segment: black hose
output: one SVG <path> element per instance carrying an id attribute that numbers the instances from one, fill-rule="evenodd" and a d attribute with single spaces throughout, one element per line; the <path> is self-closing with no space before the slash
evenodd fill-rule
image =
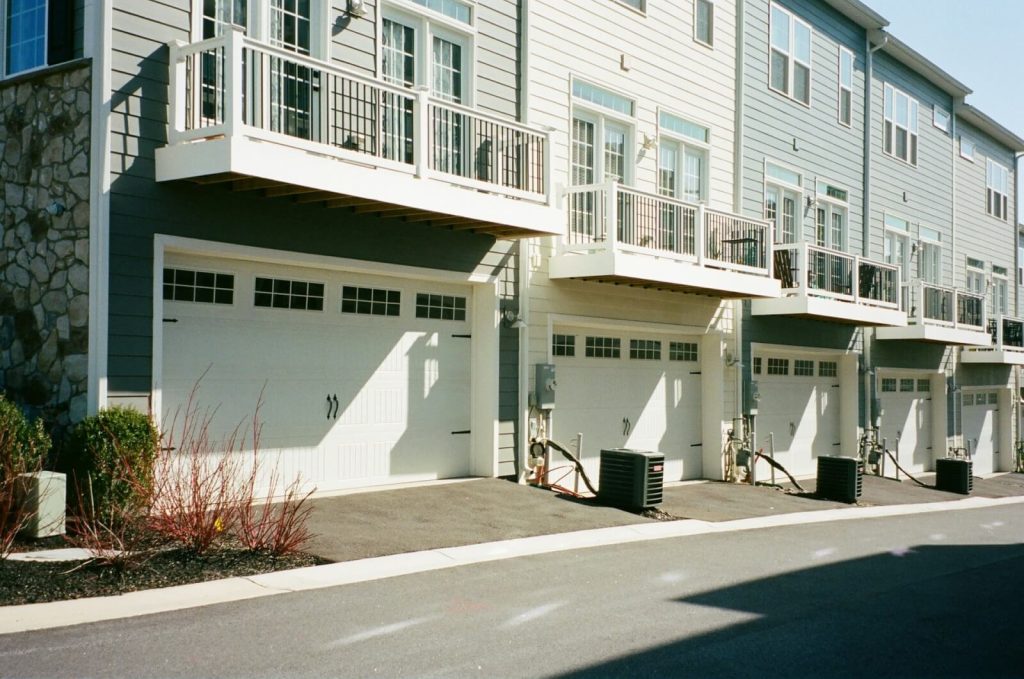
<path id="1" fill-rule="evenodd" d="M 769 457 L 764 456 L 761 452 L 756 453 L 756 457 L 764 460 L 771 466 L 780 471 L 787 476 L 792 484 L 801 492 L 807 492 L 798 482 L 780 463 Z"/>
<path id="2" fill-rule="evenodd" d="M 897 460 L 890 450 L 885 451 L 888 456 L 893 462 L 897 469 L 920 486 L 926 488 L 933 488 L 935 487 L 926 484 L 919 480 L 913 476 L 900 466 Z"/>
<path id="3" fill-rule="evenodd" d="M 570 451 L 553 440 L 548 439 L 543 442 L 560 452 L 563 456 L 574 464 L 588 490 L 596 496 L 597 492 L 587 475 L 580 460 Z"/>

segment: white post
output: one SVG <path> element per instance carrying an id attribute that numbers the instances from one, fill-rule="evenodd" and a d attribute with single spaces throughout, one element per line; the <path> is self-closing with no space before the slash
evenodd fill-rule
<path id="1" fill-rule="evenodd" d="M 242 71 L 243 63 L 244 32 L 239 28 L 234 26 L 228 34 L 227 44 L 225 48 L 225 112 L 224 116 L 225 136 L 229 138 L 238 133 L 242 124 L 243 105 L 242 92 L 243 75 Z"/>
<path id="2" fill-rule="evenodd" d="M 996 349 L 1002 350 L 1003 346 L 1003 320 L 1002 316 L 996 316 L 995 322 L 996 324 Z"/>
<path id="3" fill-rule="evenodd" d="M 618 236 L 617 193 L 617 183 L 613 181 L 606 184 L 605 191 L 605 217 L 604 221 L 605 239 L 608 244 L 608 247 L 613 253 L 617 246 Z"/>
<path id="4" fill-rule="evenodd" d="M 852 266 L 853 270 L 851 276 L 852 294 L 855 305 L 860 303 L 859 280 L 860 257 L 854 256 Z"/>
<path id="5" fill-rule="evenodd" d="M 188 95 L 186 62 L 181 58 L 180 50 L 188 44 L 183 41 L 175 40 L 168 43 L 170 72 L 169 103 L 170 116 L 168 134 L 168 139 L 170 146 L 179 143 L 181 137 L 187 126 L 186 115 L 186 104 Z"/>
<path id="6" fill-rule="evenodd" d="M 415 173 L 417 177 L 424 178 L 428 176 L 430 172 L 429 166 L 430 144 L 429 97 L 429 91 L 425 86 L 417 87 L 413 115 L 413 139 L 415 167 Z"/>
<path id="7" fill-rule="evenodd" d="M 552 208 L 557 207 L 557 201 L 558 197 L 555 190 L 552 167 L 553 145 L 553 130 L 549 130 L 544 133 L 543 142 L 543 189 L 545 194 L 547 205 Z"/>
<path id="8" fill-rule="evenodd" d="M 705 207 L 703 204 L 698 204 L 695 219 L 695 245 L 697 261 L 698 266 L 703 266 L 705 261 L 706 245 Z"/>

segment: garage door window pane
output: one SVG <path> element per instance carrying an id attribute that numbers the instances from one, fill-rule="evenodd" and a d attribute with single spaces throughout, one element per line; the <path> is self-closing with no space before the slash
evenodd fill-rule
<path id="1" fill-rule="evenodd" d="M 660 360 L 661 356 L 661 342 L 656 340 L 630 339 L 630 359 L 645 360 Z"/>
<path id="2" fill-rule="evenodd" d="M 552 341 L 552 352 L 554 356 L 564 356 L 571 357 L 575 356 L 575 335 L 554 334 Z"/>
<path id="3" fill-rule="evenodd" d="M 814 361 L 810 360 L 795 360 L 794 365 L 794 375 L 799 376 L 814 376 Z"/>
<path id="4" fill-rule="evenodd" d="M 991 405 L 996 405 L 998 401 L 998 397 L 997 393 L 989 393 L 988 398 L 988 403 Z"/>
<path id="5" fill-rule="evenodd" d="M 697 347 L 697 343 L 683 342 L 670 342 L 669 360 L 674 361 L 681 361 L 694 362 L 698 360 Z"/>
<path id="6" fill-rule="evenodd" d="M 831 361 L 821 361 L 819 364 L 819 376 L 824 377 L 833 377 L 837 376 L 837 362 Z"/>
<path id="7" fill-rule="evenodd" d="M 466 298 L 456 296 L 418 293 L 416 300 L 416 317 L 444 320 L 464 321 L 466 317 Z"/>
<path id="8" fill-rule="evenodd" d="M 918 391 L 923 392 L 930 392 L 930 380 L 926 379 L 919 379 L 917 382 L 918 387 Z"/>
<path id="9" fill-rule="evenodd" d="M 767 375 L 789 375 L 789 359 L 769 358 L 767 366 Z"/>
<path id="10" fill-rule="evenodd" d="M 974 398 L 973 394 L 963 394 L 962 401 L 963 406 L 973 406 L 974 402 Z"/>
<path id="11" fill-rule="evenodd" d="M 229 274 L 169 268 L 164 268 L 163 295 L 164 300 L 195 302 L 229 305 L 233 303 L 234 276 Z"/>
<path id="12" fill-rule="evenodd" d="M 752 366 L 753 374 L 761 375 L 762 365 L 762 361 L 761 357 L 754 357 L 753 360 L 753 368 Z"/>
<path id="13" fill-rule="evenodd" d="M 597 337 L 587 336 L 585 343 L 585 353 L 586 357 L 597 358 L 620 358 L 620 354 L 621 342 L 619 338 L 605 337 Z"/>
<path id="14" fill-rule="evenodd" d="M 895 378 L 882 378 L 881 392 L 896 392 L 897 383 Z"/>
<path id="15" fill-rule="evenodd" d="M 365 288 L 354 286 L 342 286 L 341 312 L 359 314 L 397 317 L 400 313 L 400 292 L 396 290 Z"/>
<path id="16" fill-rule="evenodd" d="M 256 277 L 255 282 L 254 303 L 255 307 L 323 311 L 324 291 L 325 287 L 323 283 L 315 283 L 304 281 L 294 281 L 286 279 L 275 279 L 263 277 Z"/>
<path id="17" fill-rule="evenodd" d="M 900 379 L 900 392 L 913 392 L 915 387 L 915 380 L 911 378 L 912 379 Z"/>

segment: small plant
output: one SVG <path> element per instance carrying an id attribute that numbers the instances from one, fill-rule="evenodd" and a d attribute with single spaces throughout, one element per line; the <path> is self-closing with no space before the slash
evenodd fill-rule
<path id="1" fill-rule="evenodd" d="M 15 538 L 33 516 L 23 504 L 19 495 L 17 477 L 22 474 L 40 471 L 50 448 L 51 442 L 39 419 L 30 423 L 16 405 L 0 395 L 0 561 L 5 560 L 12 550 Z"/>
<path id="2" fill-rule="evenodd" d="M 146 415 L 127 407 L 114 407 L 103 411 L 82 421 L 73 431 L 68 442 L 67 449 L 70 476 L 77 496 L 87 497 L 90 517 L 111 517 L 124 515 L 126 510 L 144 510 L 151 489 L 154 463 L 160 438 L 152 420 Z"/>
<path id="3" fill-rule="evenodd" d="M 301 551 L 313 536 L 307 525 L 313 507 L 307 502 L 314 490 L 303 493 L 301 489 L 301 480 L 298 476 L 286 488 L 278 500 L 274 502 L 279 484 L 279 477 L 276 470 L 271 474 L 268 486 L 265 490 L 268 497 L 265 502 L 258 502 L 256 486 L 259 464 L 254 462 L 253 470 L 246 488 L 246 497 L 240 508 L 235 533 L 244 546 L 253 551 L 266 551 L 277 556 Z"/>

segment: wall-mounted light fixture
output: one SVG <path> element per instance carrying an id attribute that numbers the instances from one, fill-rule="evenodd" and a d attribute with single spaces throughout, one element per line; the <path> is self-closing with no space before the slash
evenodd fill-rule
<path id="1" fill-rule="evenodd" d="M 348 0 L 347 9 L 348 14 L 354 17 L 362 17 L 367 14 L 367 10 L 365 0 Z"/>
<path id="2" fill-rule="evenodd" d="M 642 150 L 647 151 L 654 149 L 656 145 L 656 139 L 648 136 L 646 133 L 643 133 L 643 140 L 641 144 Z"/>
<path id="3" fill-rule="evenodd" d="M 505 309 L 502 314 L 502 321 L 504 326 L 513 329 L 521 329 L 528 326 L 522 316 L 513 309 Z"/>

